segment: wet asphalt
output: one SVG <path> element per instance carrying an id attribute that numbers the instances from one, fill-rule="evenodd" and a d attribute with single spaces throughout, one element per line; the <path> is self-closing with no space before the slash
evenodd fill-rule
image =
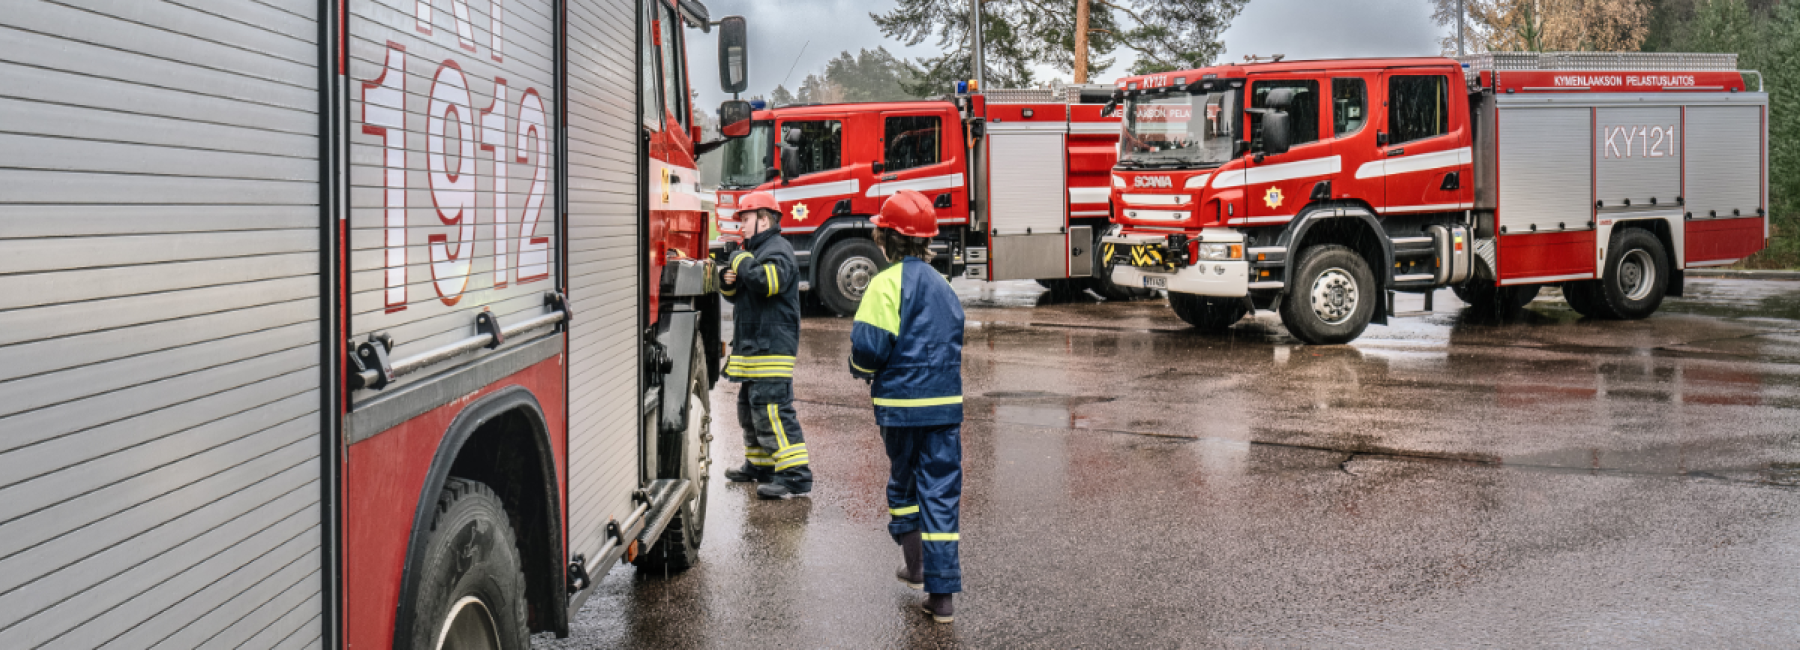
<path id="1" fill-rule="evenodd" d="M 955 283 L 967 309 L 965 463 L 962 541 L 965 583 L 953 625 L 935 624 L 917 610 L 921 596 L 892 579 L 900 554 L 885 531 L 885 461 L 864 385 L 846 373 L 851 320 L 823 315 L 805 319 L 795 392 L 818 484 L 811 499 L 760 503 L 748 486 L 711 481 L 701 565 L 675 576 L 618 567 L 603 580 L 566 640 L 536 639 L 547 648 L 1526 647 L 1800 647 L 1800 282 L 1689 279 L 1687 298 L 1670 299 L 1655 317 L 1637 322 L 1584 321 L 1549 290 L 1523 312 L 1500 319 L 1476 316 L 1443 290 L 1430 313 L 1396 319 L 1346 346 L 1306 347 L 1288 335 L 1273 314 L 1259 313 L 1220 337 L 1189 331 L 1160 299 L 1126 303 L 1052 296 L 1031 283 Z M 715 473 L 742 460 L 733 385 L 713 391 Z M 1400 296 L 1400 311 L 1421 311 L 1421 296 Z"/>

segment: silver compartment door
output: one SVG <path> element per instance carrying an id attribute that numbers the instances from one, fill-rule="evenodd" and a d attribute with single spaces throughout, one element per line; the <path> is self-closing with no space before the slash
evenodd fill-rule
<path id="1" fill-rule="evenodd" d="M 1064 229 L 1067 223 L 1066 154 L 1066 134 L 1061 131 L 1028 129 L 1043 128 L 1036 124 L 1011 131 L 1000 125 L 993 125 L 988 136 L 988 183 L 991 280 L 1067 278 L 1067 250 Z"/>
<path id="2" fill-rule="evenodd" d="M 1593 109 L 1586 107 L 1502 107 L 1498 115 L 1499 149 L 1499 224 L 1508 235 L 1530 233 L 1535 225 L 1537 230 L 1586 229 L 1593 215 Z"/>
<path id="3" fill-rule="evenodd" d="M 635 334 L 640 295 L 639 266 L 644 258 L 639 242 L 639 206 L 635 139 L 639 121 L 635 114 L 634 4 L 593 0 L 575 0 L 569 10 L 569 118 L 572 136 L 569 141 L 569 292 L 575 315 L 569 336 L 569 555 L 584 554 L 592 562 L 602 539 L 595 534 L 609 518 L 626 519 L 633 506 L 630 495 L 638 485 L 638 433 L 641 428 L 640 343 Z M 589 567 L 603 573 L 608 567 Z"/>
<path id="4" fill-rule="evenodd" d="M 1732 217 L 1734 209 L 1742 216 L 1755 216 L 1757 209 L 1762 208 L 1762 129 L 1761 106 L 1697 106 L 1686 109 L 1687 136 L 1686 140 L 1686 210 L 1697 219 L 1710 218 L 1715 212 L 1718 218 Z"/>
<path id="5" fill-rule="evenodd" d="M 318 0 L 263 0 L 259 2 L 8 2 L 0 19 L 9 28 L 0 43 L 5 162 L 0 165 L 0 432 L 0 648 L 197 647 L 317 647 L 322 633 L 320 191 Z"/>

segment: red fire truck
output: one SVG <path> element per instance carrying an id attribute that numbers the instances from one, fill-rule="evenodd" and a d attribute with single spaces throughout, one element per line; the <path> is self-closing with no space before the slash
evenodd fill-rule
<path id="1" fill-rule="evenodd" d="M 620 560 L 676 570 L 695 562 L 704 529 L 710 387 L 718 376 L 719 324 L 694 157 L 699 134 L 689 88 L 684 28 L 718 29 L 726 92 L 743 90 L 744 19 L 713 21 L 695 0 L 301 0 L 67 3 L 23 0 L 0 15 L 8 158 L 0 173 L 0 583 L 0 648 L 226 647 L 527 648 L 531 632 L 564 633 L 598 579 Z M 750 106 L 732 101 L 720 110 L 729 135 L 748 133 Z"/>
<path id="2" fill-rule="evenodd" d="M 1109 218 L 1107 178 L 1117 155 L 1118 117 L 1101 115 L 1110 86 L 961 93 L 950 100 L 794 106 L 756 112 L 751 136 L 726 144 L 717 207 L 722 235 L 732 238 L 739 225 L 734 217 L 737 198 L 752 191 L 770 191 L 784 209 L 782 229 L 794 246 L 806 280 L 800 285 L 831 311 L 853 314 L 869 281 L 886 262 L 872 241 L 869 220 L 888 195 L 907 188 L 934 198 L 941 226 L 938 266 L 944 274 L 986 280 L 1034 279 L 1054 289 L 1095 288 L 1116 298 L 1132 293 L 1115 288 L 1092 254 Z"/>
<path id="3" fill-rule="evenodd" d="M 1105 240 L 1103 256 L 1116 262 L 1115 282 L 1168 290 L 1173 311 L 1198 329 L 1223 330 L 1254 309 L 1276 310 L 1293 335 L 1308 343 L 1345 343 L 1390 316 L 1393 292 L 1430 293 L 1446 285 L 1476 306 L 1509 308 L 1529 302 L 1542 285 L 1560 285 L 1572 308 L 1593 318 L 1632 319 L 1653 314 L 1665 295 L 1681 296 L 1684 269 L 1730 264 L 1763 248 L 1767 234 L 1767 97 L 1731 55 L 1691 54 L 1496 53 L 1465 58 L 1303 61 L 1232 65 L 1121 79 L 1113 96 L 1125 108 L 1123 152 L 1112 178 L 1114 219 L 1125 230 Z"/>

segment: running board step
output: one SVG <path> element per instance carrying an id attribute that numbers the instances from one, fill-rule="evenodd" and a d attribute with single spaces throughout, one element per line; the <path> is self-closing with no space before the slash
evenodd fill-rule
<path id="1" fill-rule="evenodd" d="M 653 482 L 645 489 L 649 511 L 646 517 L 647 524 L 637 538 L 640 552 L 647 552 L 660 536 L 679 511 L 680 505 L 688 500 L 695 484 L 689 479 L 660 479 Z"/>

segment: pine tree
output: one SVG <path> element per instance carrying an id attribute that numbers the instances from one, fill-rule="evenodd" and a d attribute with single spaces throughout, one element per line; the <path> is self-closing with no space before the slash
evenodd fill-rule
<path id="1" fill-rule="evenodd" d="M 1773 235 L 1762 261 L 1770 265 L 1789 267 L 1800 266 L 1800 2 L 1788 0 L 1774 10 L 1770 19 L 1765 22 L 1751 63 L 1766 76 L 1764 87 L 1770 95 L 1769 127 L 1770 145 L 1769 184 Z"/>
<path id="2" fill-rule="evenodd" d="M 1248 0 L 1090 0 L 1088 75 L 1097 75 L 1117 62 L 1112 55 L 1121 49 L 1133 51 L 1138 57 L 1131 74 L 1200 67 L 1211 64 L 1224 47 L 1218 38 Z M 1035 82 L 1031 68 L 1040 64 L 1073 73 L 1076 0 L 981 0 L 986 79 L 990 87 L 1025 87 Z M 910 93 L 922 96 L 944 93 L 956 80 L 970 77 L 968 4 L 960 0 L 898 0 L 896 8 L 885 14 L 869 14 L 884 34 L 912 46 L 934 36 L 944 55 L 919 61 L 923 69 L 917 81 L 907 84 Z"/>

